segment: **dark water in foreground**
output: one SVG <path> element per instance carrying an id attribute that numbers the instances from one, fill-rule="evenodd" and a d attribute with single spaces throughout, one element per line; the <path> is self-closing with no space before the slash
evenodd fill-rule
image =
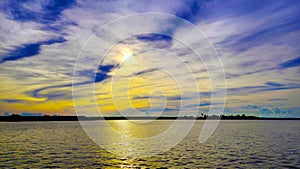
<path id="1" fill-rule="evenodd" d="M 197 121 L 195 126 L 191 131 L 187 137 L 176 146 L 170 150 L 154 157 L 140 158 L 136 158 L 120 157 L 105 151 L 93 142 L 85 133 L 78 122 L 22 122 L 0 123 L 0 168 L 39 168 L 43 167 L 64 168 L 157 168 L 161 167 L 172 168 L 273 168 L 300 168 L 300 121 L 222 121 L 213 136 L 208 141 L 203 144 L 198 143 L 198 139 L 201 127 L 204 121 Z M 125 121 L 110 121 L 111 125 L 120 132 L 137 137 L 147 137 L 147 135 L 155 135 L 170 125 L 170 121 L 158 121 L 154 124 L 131 128 L 125 130 L 122 126 L 131 122 Z"/>

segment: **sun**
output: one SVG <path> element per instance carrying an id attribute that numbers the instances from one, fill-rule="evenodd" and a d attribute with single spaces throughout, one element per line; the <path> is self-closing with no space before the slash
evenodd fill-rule
<path id="1" fill-rule="evenodd" d="M 132 55 L 132 52 L 130 50 L 126 50 L 122 52 L 123 54 L 123 61 L 125 61 L 129 59 Z"/>
<path id="2" fill-rule="evenodd" d="M 124 55 L 124 60 L 125 60 L 129 59 L 132 55 L 132 53 L 127 53 L 125 54 Z"/>

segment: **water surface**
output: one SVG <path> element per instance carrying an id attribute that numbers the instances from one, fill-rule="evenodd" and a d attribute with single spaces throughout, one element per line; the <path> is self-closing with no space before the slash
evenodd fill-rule
<path id="1" fill-rule="evenodd" d="M 130 158 L 109 153 L 94 143 L 85 133 L 78 122 L 6 122 L 0 123 L 0 168 L 12 168 L 10 167 L 22 168 L 26 167 L 33 168 L 39 167 L 86 168 L 157 168 L 161 167 L 172 168 L 239 168 L 300 168 L 300 154 L 299 156 L 300 145 L 299 141 L 300 135 L 300 121 L 237 121 L 230 120 L 221 122 L 216 131 L 203 145 L 198 142 L 199 134 L 204 121 L 197 121 L 194 127 L 185 139 L 169 151 L 156 155 L 158 156 L 143 158 Z M 158 121 L 147 124 L 132 124 L 132 122 L 120 120 L 121 121 L 110 121 L 111 126 L 117 131 L 133 137 L 143 138 L 156 135 L 171 126 L 172 121 Z"/>

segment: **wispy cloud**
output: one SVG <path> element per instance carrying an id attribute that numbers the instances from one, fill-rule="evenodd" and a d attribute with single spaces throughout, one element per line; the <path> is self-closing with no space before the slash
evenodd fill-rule
<path id="1" fill-rule="evenodd" d="M 3 111 L 44 111 L 50 112 L 57 111 L 72 111 L 72 84 L 80 87 L 77 91 L 82 98 L 82 104 L 89 107 L 91 98 L 87 98 L 92 91 L 91 84 L 95 82 L 97 99 L 107 112 L 114 110 L 111 92 L 112 79 L 118 80 L 116 91 L 118 97 L 132 100 L 135 107 L 141 110 L 147 110 L 150 99 L 155 111 L 161 110 L 160 104 L 163 94 L 151 95 L 151 91 L 163 91 L 165 98 L 169 101 L 167 107 L 168 113 L 178 110 L 179 101 L 189 101 L 191 106 L 200 107 L 202 112 L 211 106 L 210 101 L 212 94 L 216 95 L 218 91 L 212 91 L 210 77 L 204 66 L 209 66 L 213 70 L 217 70 L 215 60 L 207 59 L 208 63 L 202 63 L 194 53 L 174 37 L 183 37 L 181 40 L 190 42 L 192 48 L 201 53 L 203 58 L 208 57 L 211 51 L 207 49 L 208 40 L 201 37 L 193 32 L 183 24 L 178 25 L 176 20 L 159 20 L 149 17 L 146 22 L 139 20 L 134 20 L 105 31 L 114 32 L 103 39 L 98 31 L 102 26 L 120 17 L 132 14 L 146 12 L 162 12 L 180 17 L 196 25 L 209 39 L 214 44 L 220 55 L 226 74 L 228 91 L 226 113 L 259 110 L 261 115 L 278 115 L 287 114 L 297 115 L 296 100 L 300 98 L 295 94 L 299 92 L 299 54 L 300 16 L 299 12 L 300 2 L 272 1 L 198 1 L 194 0 L 182 1 L 144 1 L 138 3 L 124 0 L 110 1 L 45 1 L 29 0 L 31 1 L 6 1 L 0 2 L 0 39 L 1 43 L 0 52 L 0 58 L 1 104 L 8 105 L 9 109 Z M 123 40 L 112 49 L 103 60 L 99 60 L 103 47 L 110 45 L 107 41 L 118 38 L 141 23 L 146 23 L 140 28 L 151 28 L 166 34 L 162 35 L 153 33 L 136 35 Z M 86 41 L 95 32 L 95 40 L 83 50 L 87 56 L 85 60 L 80 60 L 78 65 L 80 69 L 77 73 L 78 78 L 72 83 L 74 67 L 78 55 Z M 196 94 L 200 94 L 201 102 L 194 99 Z M 126 109 L 127 102 L 119 103 Z M 192 86 L 195 78 L 198 86 Z M 49 110 L 53 104 L 57 105 L 53 110 Z M 125 80 L 133 82 L 128 85 Z M 267 107 L 270 103 L 274 107 Z M 128 55 L 125 59 L 124 52 Z"/>

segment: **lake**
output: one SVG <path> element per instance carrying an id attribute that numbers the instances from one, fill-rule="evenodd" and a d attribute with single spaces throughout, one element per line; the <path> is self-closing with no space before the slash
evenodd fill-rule
<path id="1" fill-rule="evenodd" d="M 299 153 L 300 147 L 300 121 L 284 120 L 280 121 L 246 120 L 227 120 L 221 121 L 216 131 L 206 142 L 202 144 L 198 142 L 199 134 L 204 121 L 197 121 L 188 135 L 178 144 L 170 150 L 152 157 L 138 158 L 133 158 L 110 153 L 100 147 L 89 138 L 81 127 L 80 122 L 0 122 L 0 168 L 38 168 L 42 167 L 49 168 L 155 168 L 300 168 L 300 157 Z M 166 129 L 173 122 L 161 120 L 148 124 L 130 125 L 133 123 L 125 120 L 118 120 L 108 122 L 118 132 L 134 137 L 141 137 L 143 138 L 155 135 Z"/>

